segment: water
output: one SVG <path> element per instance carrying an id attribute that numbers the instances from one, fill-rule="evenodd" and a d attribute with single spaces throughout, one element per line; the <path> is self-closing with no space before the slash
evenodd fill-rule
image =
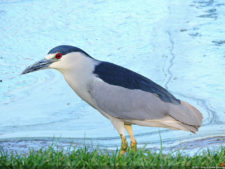
<path id="1" fill-rule="evenodd" d="M 177 0 L 169 1 L 165 0 L 137 1 L 121 1 L 91 0 L 78 1 L 68 0 L 64 1 L 32 0 L 0 0 L 0 80 L 0 129 L 0 146 L 7 150 L 26 151 L 30 148 L 38 148 L 47 146 L 55 140 L 62 146 L 66 147 L 71 144 L 81 146 L 86 145 L 114 150 L 120 147 L 120 139 L 116 131 L 107 119 L 80 99 L 65 82 L 61 74 L 54 70 L 46 70 L 24 75 L 19 75 L 27 66 L 43 58 L 50 49 L 58 45 L 65 44 L 77 46 L 83 49 L 92 56 L 98 59 L 112 62 L 124 66 L 144 75 L 171 91 L 175 96 L 189 102 L 198 108 L 203 114 L 204 118 L 203 125 L 197 134 L 193 134 L 182 131 L 174 131 L 161 128 L 155 128 L 134 126 L 134 131 L 139 147 L 145 146 L 157 151 L 160 147 L 160 135 L 166 151 L 181 149 L 191 154 L 203 149 L 224 146 L 225 140 L 225 75 L 225 38 L 224 22 L 225 2 L 213 0 L 189 0 L 183 1 Z"/>

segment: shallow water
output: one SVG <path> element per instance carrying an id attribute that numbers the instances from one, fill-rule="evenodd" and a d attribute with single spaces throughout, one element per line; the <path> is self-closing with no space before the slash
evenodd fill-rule
<path id="1" fill-rule="evenodd" d="M 225 2 L 211 0 L 207 1 L 191 0 L 182 1 L 178 0 L 169 1 L 165 0 L 137 1 L 112 1 L 100 0 L 92 1 L 88 0 L 78 1 L 68 0 L 64 1 L 32 0 L 0 0 L 0 81 L 0 120 L 0 146 L 7 150 L 26 151 L 29 147 L 38 148 L 51 144 L 52 140 L 56 139 L 64 148 L 70 143 L 81 146 L 85 144 L 113 150 L 120 147 L 120 139 L 116 131 L 107 119 L 76 96 L 64 80 L 61 74 L 54 70 L 46 70 L 21 76 L 20 73 L 29 65 L 43 58 L 50 49 L 61 44 L 68 44 L 80 47 L 95 58 L 116 63 L 131 69 L 148 77 L 169 90 L 177 97 L 189 102 L 198 108 L 204 115 L 203 125 L 197 134 L 193 134 L 182 131 L 174 131 L 161 128 L 155 128 L 134 126 L 134 132 L 139 145 L 156 150 L 160 149 L 160 135 L 166 151 L 181 149 L 191 153 L 207 148 L 213 148 L 225 145 L 225 75 L 225 28 Z"/>

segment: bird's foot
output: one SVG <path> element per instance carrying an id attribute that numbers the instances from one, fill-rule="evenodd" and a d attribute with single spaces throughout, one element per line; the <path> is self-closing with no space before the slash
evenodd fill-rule
<path id="1" fill-rule="evenodd" d="M 128 142 L 126 140 L 125 136 L 121 136 L 122 143 L 121 146 L 120 155 L 124 155 L 126 151 L 128 146 Z"/>
<path id="2" fill-rule="evenodd" d="M 136 152 L 137 148 L 137 144 L 136 140 L 132 140 L 134 141 L 131 141 L 130 146 L 131 150 L 135 152 Z"/>

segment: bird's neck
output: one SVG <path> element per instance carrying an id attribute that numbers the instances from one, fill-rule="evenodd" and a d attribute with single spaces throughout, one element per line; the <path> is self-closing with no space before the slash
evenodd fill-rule
<path id="1" fill-rule="evenodd" d="M 84 57 L 80 59 L 79 62 L 76 62 L 76 66 L 75 64 L 71 69 L 63 71 L 62 73 L 63 73 L 65 79 L 72 89 L 84 100 L 90 104 L 93 105 L 92 101 L 93 102 L 91 97 L 89 93 L 90 85 L 92 83 L 93 79 L 93 72 L 95 68 L 95 65 L 99 63 L 97 61 L 87 57 Z"/>

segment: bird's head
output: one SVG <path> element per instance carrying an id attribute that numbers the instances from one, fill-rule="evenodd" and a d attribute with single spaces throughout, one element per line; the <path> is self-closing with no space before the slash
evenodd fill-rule
<path id="1" fill-rule="evenodd" d="M 24 74 L 40 70 L 50 68 L 56 69 L 62 72 L 67 70 L 70 69 L 80 62 L 81 59 L 87 57 L 91 58 L 88 54 L 81 49 L 73 46 L 63 45 L 60 46 L 58 46 L 50 50 L 45 58 L 46 59 L 41 60 L 26 68 L 22 73 L 23 74 Z"/>

